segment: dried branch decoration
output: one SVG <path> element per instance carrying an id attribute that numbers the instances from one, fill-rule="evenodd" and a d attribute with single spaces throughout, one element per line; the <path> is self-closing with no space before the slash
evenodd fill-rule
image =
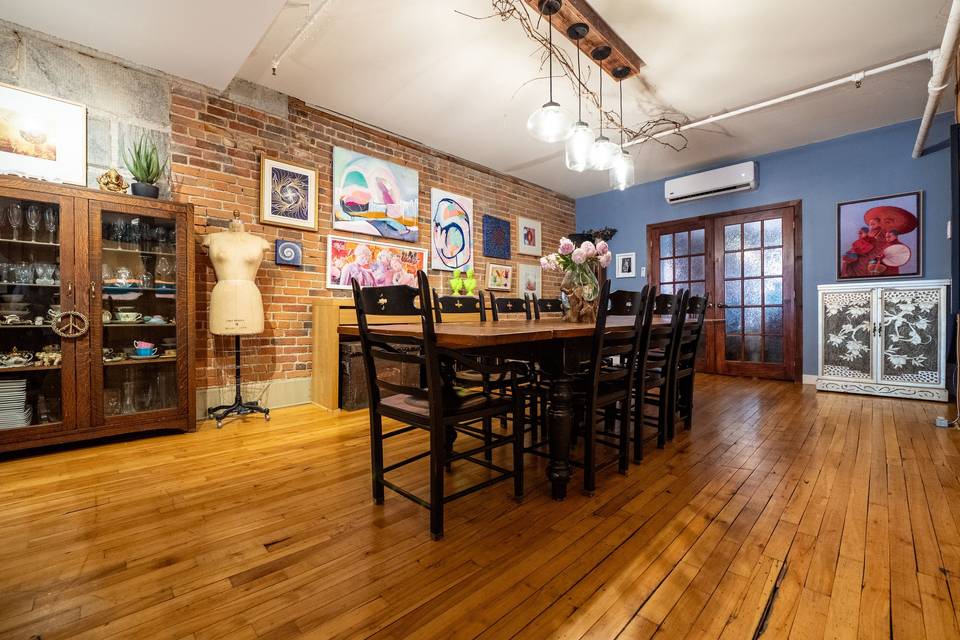
<path id="1" fill-rule="evenodd" d="M 562 72 L 576 92 L 579 83 L 582 92 L 600 113 L 605 125 L 613 129 L 622 130 L 625 140 L 655 141 L 676 151 L 685 150 L 688 140 L 679 128 L 690 118 L 665 110 L 655 118 L 643 122 L 636 128 L 625 127 L 616 111 L 601 110 L 599 94 L 588 86 L 592 66 L 588 66 L 586 77 L 578 82 L 575 63 L 558 45 L 550 43 L 548 36 L 541 33 L 538 27 L 540 17 L 539 13 L 532 13 L 528 5 L 522 0 L 491 0 L 493 11 L 492 15 L 476 17 L 460 11 L 455 12 L 473 19 L 482 20 L 498 18 L 504 23 L 513 20 L 519 23 L 527 38 L 538 44 L 543 50 L 541 57 L 541 69 L 546 65 L 552 53 Z M 638 77 L 647 93 L 653 93 L 653 89 L 643 79 Z M 653 135 L 672 130 L 671 134 L 657 138 Z"/>

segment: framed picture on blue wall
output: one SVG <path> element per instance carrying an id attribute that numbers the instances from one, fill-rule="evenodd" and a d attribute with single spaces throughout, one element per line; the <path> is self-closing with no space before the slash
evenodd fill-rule
<path id="1" fill-rule="evenodd" d="M 838 203 L 837 237 L 838 241 L 838 280 L 880 278 L 890 279 L 922 276 L 922 214 L 923 202 L 922 191 L 911 192 Z"/>
<path id="2" fill-rule="evenodd" d="M 616 278 L 625 278 L 636 277 L 635 267 L 636 261 L 636 252 L 631 252 L 629 253 L 624 253 L 616 254 Z"/>

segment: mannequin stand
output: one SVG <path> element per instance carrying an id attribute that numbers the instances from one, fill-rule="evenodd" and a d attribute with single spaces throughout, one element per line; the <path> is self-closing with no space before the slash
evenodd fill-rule
<path id="1" fill-rule="evenodd" d="M 240 344 L 240 337 L 238 334 L 235 338 L 235 385 L 236 392 L 233 404 L 208 408 L 207 412 L 208 418 L 214 418 L 218 429 L 223 427 L 223 419 L 230 415 L 244 416 L 253 413 L 260 413 L 264 415 L 265 420 L 270 421 L 270 409 L 259 406 L 259 401 L 243 401 L 241 387 L 241 367 Z"/>

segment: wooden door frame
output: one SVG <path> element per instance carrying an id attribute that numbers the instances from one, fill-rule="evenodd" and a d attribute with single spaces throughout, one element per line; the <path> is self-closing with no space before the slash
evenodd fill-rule
<path id="1" fill-rule="evenodd" d="M 803 292 L 802 259 L 803 252 L 802 237 L 802 200 L 797 199 L 781 202 L 676 219 L 647 225 L 647 259 L 648 281 L 651 285 L 659 284 L 659 244 L 654 242 L 654 237 L 666 232 L 670 233 L 688 228 L 701 223 L 705 229 L 705 247 L 708 255 L 713 254 L 713 273 L 723 267 L 717 263 L 723 256 L 718 257 L 713 245 L 714 237 L 714 223 L 721 218 L 738 215 L 749 215 L 773 209 L 793 208 L 793 245 L 794 249 L 793 272 L 793 286 L 794 296 L 793 323 L 795 347 L 794 352 L 794 366 L 788 369 L 792 371 L 792 381 L 797 382 L 802 381 L 803 363 Z M 707 370 L 718 371 L 719 354 L 717 345 L 722 338 L 722 332 L 716 332 L 721 338 L 715 338 L 712 362 L 707 362 Z M 718 309 L 714 298 L 706 317 L 714 325 L 719 324 L 722 309 Z M 712 292 L 715 284 L 708 279 L 708 287 Z"/>

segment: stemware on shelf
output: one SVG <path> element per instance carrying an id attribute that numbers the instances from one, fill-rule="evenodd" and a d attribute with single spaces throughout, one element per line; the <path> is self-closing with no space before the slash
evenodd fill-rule
<path id="1" fill-rule="evenodd" d="M 36 235 L 41 223 L 41 211 L 39 205 L 35 204 L 32 204 L 27 207 L 26 216 L 26 224 L 31 233 L 31 241 L 36 242 L 37 240 Z"/>
<path id="2" fill-rule="evenodd" d="M 8 209 L 8 221 L 12 229 L 12 240 L 18 240 L 18 230 L 21 225 L 23 213 L 21 203 L 13 203 Z"/>
<path id="3" fill-rule="evenodd" d="M 139 218 L 133 218 L 127 226 L 126 238 L 131 249 L 140 249 L 140 241 L 142 237 L 142 230 Z"/>
<path id="4" fill-rule="evenodd" d="M 161 283 L 171 284 L 172 280 L 172 275 L 174 272 L 174 268 L 172 262 L 165 256 L 160 256 L 157 262 L 155 271 L 156 273 L 156 282 Z"/>
<path id="5" fill-rule="evenodd" d="M 43 218 L 45 230 L 49 233 L 50 243 L 55 243 L 55 234 L 57 230 L 58 221 L 56 212 L 53 207 L 49 206 L 43 211 Z"/>
<path id="6" fill-rule="evenodd" d="M 126 226 L 123 220 L 118 218 L 111 223 L 110 230 L 110 240 L 116 243 L 116 248 L 121 250 Z"/>

